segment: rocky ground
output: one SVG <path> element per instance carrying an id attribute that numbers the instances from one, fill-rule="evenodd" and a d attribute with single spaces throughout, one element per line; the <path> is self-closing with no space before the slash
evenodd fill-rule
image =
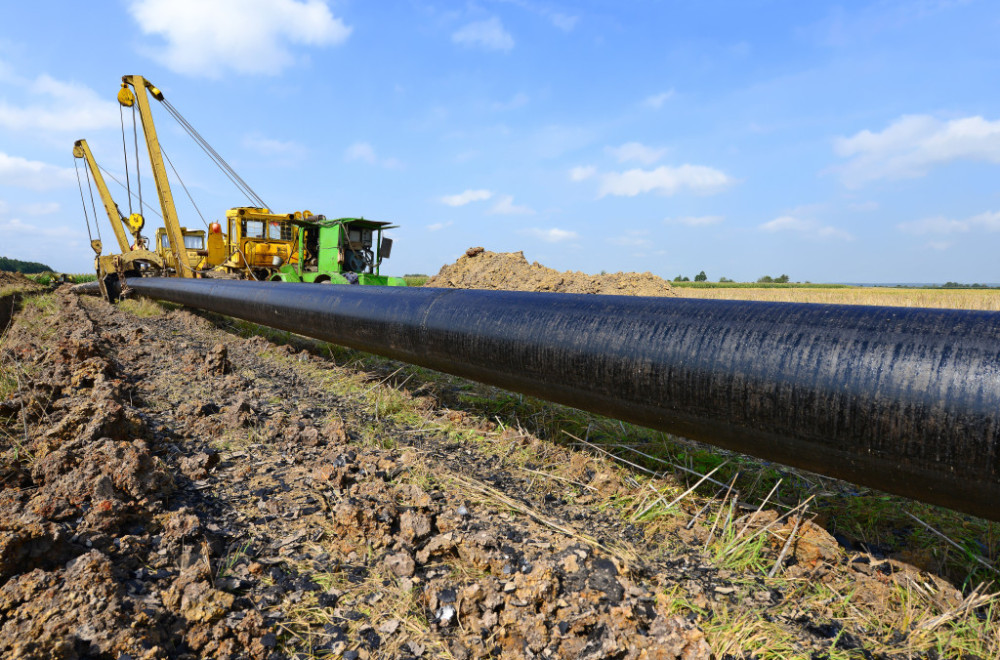
<path id="1" fill-rule="evenodd" d="M 667 281 L 650 273 L 616 273 L 593 275 L 572 271 L 560 272 L 542 265 L 537 262 L 529 263 L 522 252 L 510 253 L 494 253 L 479 247 L 471 248 L 455 263 L 444 266 L 438 274 L 427 281 L 426 286 L 436 287 L 510 290 L 615 295 L 658 296 L 671 296 L 675 294 Z"/>
<path id="2" fill-rule="evenodd" d="M 459 405 L 467 392 L 491 394 L 454 379 L 292 337 L 260 334 L 224 319 L 132 300 L 115 307 L 95 298 L 80 298 L 63 289 L 25 300 L 0 346 L 0 658 L 464 658 L 983 657 L 998 653 L 994 599 L 893 559 L 847 549 L 798 509 L 747 506 L 723 488 L 716 499 L 685 492 L 699 477 L 649 476 L 603 453 L 538 438 L 509 417 Z"/>

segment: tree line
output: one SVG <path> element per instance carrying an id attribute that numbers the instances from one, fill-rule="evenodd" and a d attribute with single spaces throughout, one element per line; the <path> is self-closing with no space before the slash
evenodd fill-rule
<path id="1" fill-rule="evenodd" d="M 786 273 L 776 277 L 765 275 L 757 279 L 757 283 L 788 283 L 790 280 Z M 708 282 L 708 277 L 703 269 L 698 274 L 694 276 L 693 282 Z M 672 280 L 675 282 L 690 282 L 692 280 L 686 276 L 678 275 Z M 720 277 L 719 282 L 721 283 L 734 282 L 734 280 L 724 277 Z"/>
<path id="2" fill-rule="evenodd" d="M 53 271 L 49 266 L 41 263 L 24 261 L 5 257 L 0 257 L 0 271 L 14 272 L 18 272 L 26 274 L 33 274 Z"/>

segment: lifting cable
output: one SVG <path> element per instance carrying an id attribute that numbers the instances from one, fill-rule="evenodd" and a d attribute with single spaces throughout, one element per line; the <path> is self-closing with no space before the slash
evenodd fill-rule
<path id="1" fill-rule="evenodd" d="M 194 207 L 201 218 L 202 222 L 208 230 L 209 226 L 199 208 L 190 194 L 187 188 L 166 152 L 161 146 L 161 153 L 163 154 L 188 197 Z"/>
<path id="2" fill-rule="evenodd" d="M 139 203 L 141 212 L 142 202 L 141 176 L 139 165 L 139 154 L 137 132 L 136 110 L 135 103 L 132 106 L 132 117 L 136 165 L 136 173 L 138 193 Z"/>
<path id="3" fill-rule="evenodd" d="M 128 198 L 129 210 L 130 216 L 133 212 L 132 205 L 132 194 L 130 188 L 130 181 L 128 165 L 127 146 L 125 133 L 124 118 L 122 106 L 119 105 L 122 134 L 123 146 L 123 155 L 125 163 L 125 176 L 127 184 L 125 187 L 128 193 Z M 138 172 L 138 160 L 135 166 Z"/>
<path id="4" fill-rule="evenodd" d="M 91 199 L 93 212 L 95 219 L 95 228 L 98 234 L 98 241 L 102 239 L 99 227 L 98 216 L 93 195 L 93 190 L 90 179 L 89 172 L 89 167 L 85 167 L 85 173 L 88 183 L 88 189 Z M 87 212 L 86 205 L 79 176 L 78 167 L 74 158 L 74 165 L 76 169 L 76 173 L 81 196 L 81 200 L 85 214 L 85 221 L 87 225 L 89 240 L 93 240 L 90 230 L 89 219 Z"/>
<path id="5" fill-rule="evenodd" d="M 136 196 L 135 193 L 132 193 L 125 184 L 124 184 L 110 172 L 99 164 L 98 166 L 102 173 L 123 188 L 127 189 L 131 201 L 131 198 Z M 151 213 L 162 220 L 162 215 L 147 203 L 141 202 L 142 206 Z M 131 212 L 131 204 L 130 206 L 130 214 Z M 143 210 L 140 207 L 140 212 Z"/>
<path id="6" fill-rule="evenodd" d="M 86 208 L 85 199 L 82 189 L 82 183 L 80 179 L 78 166 L 76 157 L 74 160 L 74 164 L 76 172 L 76 177 L 78 182 L 78 186 L 81 198 L 81 202 L 85 213 L 85 221 L 87 228 L 89 241 L 93 242 L 93 240 L 90 225 L 88 212 Z M 95 226 L 97 223 L 97 219 L 95 214 Z"/>
<path id="7" fill-rule="evenodd" d="M 176 109 L 170 102 L 163 98 L 162 103 L 171 115 L 230 180 L 252 203 L 261 208 L 270 208 L 264 201 L 235 171 L 225 160 Z"/>

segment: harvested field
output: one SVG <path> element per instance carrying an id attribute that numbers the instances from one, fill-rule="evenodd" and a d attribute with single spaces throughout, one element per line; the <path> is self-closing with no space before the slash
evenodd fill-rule
<path id="1" fill-rule="evenodd" d="M 800 302 L 819 303 L 963 309 L 973 309 L 1000 311 L 1000 290 L 992 289 L 918 289 L 871 287 L 823 288 L 718 288 L 676 287 L 673 292 L 680 297 L 783 302 Z"/>
<path id="2" fill-rule="evenodd" d="M 668 282 L 650 273 L 617 273 L 597 275 L 589 275 L 578 272 L 561 272 L 545 267 L 537 262 L 529 263 L 522 252 L 510 253 L 495 253 L 479 248 L 471 248 L 454 264 L 444 266 L 438 274 L 427 281 L 425 286 L 434 287 L 504 290 L 617 295 L 652 296 L 671 296 L 676 294 Z"/>
<path id="3" fill-rule="evenodd" d="M 258 327 L 140 300 L 113 307 L 96 299 L 75 297 L 66 288 L 27 300 L 0 345 L 0 475 L 0 656 L 15 658 L 480 658 L 919 657 L 992 657 L 999 653 L 996 598 L 930 560 L 903 561 L 824 529 L 830 514 L 792 503 L 778 489 L 767 505 L 751 486 L 718 487 L 687 471 L 707 472 L 694 445 L 672 466 L 632 455 L 631 466 L 609 453 L 617 443 L 648 449 L 659 436 L 454 378 Z M 995 540 L 983 537 L 985 561 L 997 564 Z M 816 477 L 818 491 L 843 488 Z M 782 473 L 790 482 L 813 477 Z"/>

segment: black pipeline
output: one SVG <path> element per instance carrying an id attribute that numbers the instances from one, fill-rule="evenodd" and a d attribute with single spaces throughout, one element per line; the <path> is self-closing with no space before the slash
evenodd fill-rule
<path id="1" fill-rule="evenodd" d="M 1000 521 L 1000 313 L 971 311 L 442 289 L 418 289 L 146 278 L 127 280 L 138 294 L 208 310 L 435 369 L 712 444 Z"/>

